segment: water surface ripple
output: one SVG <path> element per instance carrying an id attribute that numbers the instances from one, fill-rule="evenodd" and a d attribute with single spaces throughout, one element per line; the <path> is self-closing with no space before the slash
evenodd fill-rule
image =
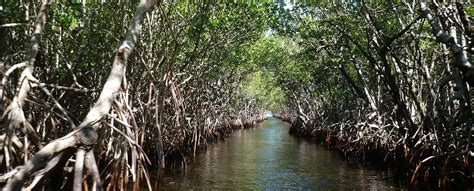
<path id="1" fill-rule="evenodd" d="M 308 141 L 296 138 L 288 134 L 288 124 L 276 118 L 269 118 L 255 128 L 238 131 L 225 141 L 213 144 L 204 152 L 198 155 L 195 162 L 190 165 L 186 171 L 166 172 L 162 189 L 167 190 L 207 190 L 211 189 L 270 190 L 285 188 L 289 189 L 332 190 L 401 190 L 396 186 L 383 178 L 387 176 L 384 172 L 358 167 L 352 167 L 344 163 L 335 152 L 329 151 Z"/>

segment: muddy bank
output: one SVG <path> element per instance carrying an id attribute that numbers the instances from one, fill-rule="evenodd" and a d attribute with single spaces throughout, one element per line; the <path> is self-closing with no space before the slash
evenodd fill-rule
<path id="1" fill-rule="evenodd" d="M 347 162 L 359 165 L 369 165 L 388 172 L 391 176 L 391 181 L 396 183 L 411 190 L 469 190 L 473 188 L 472 181 L 467 175 L 471 172 L 464 172 L 471 168 L 468 161 L 460 161 L 452 159 L 457 155 L 464 154 L 464 152 L 454 153 L 448 153 L 442 156 L 433 156 L 433 151 L 429 149 L 424 145 L 416 145 L 413 149 L 409 149 L 403 144 L 392 145 L 384 143 L 381 138 L 374 137 L 366 140 L 354 140 L 343 131 L 333 130 L 339 128 L 311 125 L 306 125 L 300 118 L 285 114 L 276 114 L 275 117 L 290 123 L 289 133 L 295 136 L 306 138 L 317 144 L 323 145 L 324 147 L 338 152 Z"/>

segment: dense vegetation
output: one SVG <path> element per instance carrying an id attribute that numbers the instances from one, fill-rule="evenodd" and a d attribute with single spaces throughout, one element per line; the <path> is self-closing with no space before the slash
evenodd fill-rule
<path id="1" fill-rule="evenodd" d="M 246 49 L 264 30 L 261 16 L 264 9 L 241 3 L 231 3 L 221 5 L 159 2 L 147 15 L 145 10 L 157 1 L 143 1 L 135 13 L 137 3 L 99 3 L 77 4 L 44 1 L 42 5 L 31 2 L 9 2 L 2 14 L 8 16 L 4 23 L 30 21 L 14 28 L 1 28 L 3 34 L 2 65 L 7 67 L 3 72 L 2 107 L 3 111 L 1 169 L 2 173 L 15 172 L 3 176 L 10 179 L 11 187 L 21 186 L 30 175 L 39 180 L 45 175 L 51 174 L 51 181 L 64 182 L 63 188 L 70 188 L 72 176 L 63 180 L 63 168 L 52 169 L 56 166 L 75 167 L 74 172 L 81 183 L 83 166 L 78 164 L 78 158 L 85 159 L 85 168 L 91 175 L 94 186 L 100 185 L 100 177 L 107 189 L 126 188 L 131 184 L 136 188 L 150 184 L 148 172 L 149 168 L 180 165 L 184 166 L 199 148 L 204 148 L 208 140 L 224 136 L 230 129 L 248 126 L 263 118 L 263 110 L 257 108 L 250 97 L 240 92 L 239 85 L 248 69 L 235 64 L 243 62 Z M 49 147 L 45 144 L 74 130 L 78 131 L 75 139 L 57 143 L 70 145 L 61 149 Z M 28 160 L 32 162 L 22 168 L 12 169 Z M 30 155 L 43 150 L 47 156 Z M 28 19 L 32 15 L 37 15 L 40 20 Z M 28 182 L 32 188 L 37 182 Z M 30 46 L 40 47 L 39 52 Z M 22 177 L 17 177 L 21 173 L 28 173 Z M 114 65 L 110 64 L 115 55 Z M 29 36 L 33 37 L 28 45 Z"/>
<path id="2" fill-rule="evenodd" d="M 461 190 L 472 186 L 473 158 L 474 150 L 472 98 L 474 80 L 472 26 L 473 8 L 471 4 L 429 4 L 385 2 L 371 3 L 361 3 L 340 4 L 299 4 L 290 11 L 275 9 L 275 29 L 281 35 L 291 40 L 299 48 L 296 53 L 289 53 L 290 60 L 276 66 L 276 80 L 282 85 L 286 100 L 286 111 L 279 114 L 284 118 L 288 118 L 293 121 L 292 133 L 310 136 L 330 147 L 336 148 L 349 158 L 372 161 L 390 167 L 396 179 L 412 186 L 417 187 Z"/>
<path id="3" fill-rule="evenodd" d="M 313 138 L 344 153 L 349 159 L 381 161 L 392 170 L 396 180 L 410 186 L 449 189 L 472 187 L 472 163 L 474 152 L 472 114 L 474 71 L 472 64 L 474 48 L 472 17 L 474 10 L 471 4 L 408 3 L 404 2 L 352 3 L 297 3 L 290 6 L 280 3 L 193 3 L 146 0 L 134 3 L 88 2 L 72 3 L 44 1 L 40 2 L 3 2 L 0 9 L 0 105 L 2 116 L 0 132 L 0 184 L 6 190 L 23 188 L 82 189 L 86 185 L 93 188 L 120 189 L 151 187 L 150 170 L 186 165 L 200 149 L 205 148 L 209 141 L 225 136 L 234 129 L 249 127 L 263 119 L 265 110 L 276 111 L 276 115 L 292 122 L 291 132 Z"/>

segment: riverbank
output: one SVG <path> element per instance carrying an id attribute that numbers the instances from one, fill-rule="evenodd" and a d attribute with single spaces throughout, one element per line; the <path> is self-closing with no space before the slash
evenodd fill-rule
<path id="1" fill-rule="evenodd" d="M 163 189 L 164 172 L 167 171 L 182 170 L 186 171 L 189 164 L 193 163 L 196 159 L 196 155 L 207 150 L 209 145 L 224 140 L 230 136 L 236 131 L 255 127 L 267 118 L 263 112 L 255 117 L 247 118 L 240 118 L 232 120 L 226 120 L 222 121 L 203 129 L 197 141 L 200 144 L 191 144 L 196 141 L 190 137 L 189 140 L 183 140 L 181 145 L 170 148 L 165 148 L 166 152 L 164 158 L 164 168 L 160 168 L 157 166 L 152 166 L 151 171 L 154 171 L 151 175 L 156 181 L 153 187 L 158 190 Z"/>
<path id="2" fill-rule="evenodd" d="M 392 181 L 398 184 L 413 190 L 437 190 L 442 188 L 450 190 L 469 190 L 472 186 L 472 181 L 464 174 L 462 170 L 469 169 L 468 162 L 460 163 L 449 159 L 449 153 L 444 156 L 436 156 L 432 157 L 424 149 L 426 145 L 418 145 L 413 149 L 409 149 L 402 144 L 392 145 L 384 143 L 381 138 L 374 137 L 370 139 L 358 140 L 351 140 L 351 137 L 346 134 L 342 130 L 338 131 L 332 130 L 339 128 L 311 125 L 306 125 L 301 118 L 291 116 L 287 114 L 276 114 L 275 117 L 290 123 L 289 133 L 299 137 L 303 137 L 323 146 L 328 149 L 336 151 L 348 162 L 372 166 L 390 173 Z M 447 174 L 448 171 L 458 171 L 460 175 Z M 424 159 L 416 158 L 421 155 L 425 157 Z M 427 153 L 422 155 L 423 151 Z M 431 166 L 436 168 L 427 168 Z M 341 125 L 340 129 L 344 128 Z"/>
<path id="3" fill-rule="evenodd" d="M 200 136 L 197 138 L 193 137 L 183 140 L 183 144 L 176 146 L 172 148 L 167 148 L 167 151 L 165 153 L 165 168 L 178 168 L 176 167 L 186 168 L 189 163 L 193 161 L 197 153 L 206 150 L 209 144 L 211 144 L 220 140 L 224 140 L 225 138 L 230 136 L 234 131 L 244 129 L 256 127 L 258 123 L 260 123 L 266 119 L 265 113 L 264 115 L 263 113 L 257 116 L 249 118 L 240 118 L 232 120 L 226 120 L 219 122 L 217 122 L 207 128 L 201 129 Z M 191 140 L 196 139 L 198 140 Z"/>

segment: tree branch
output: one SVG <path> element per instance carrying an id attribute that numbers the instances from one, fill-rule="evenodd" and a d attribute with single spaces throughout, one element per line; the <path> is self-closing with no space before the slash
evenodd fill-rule
<path id="1" fill-rule="evenodd" d="M 128 29 L 127 35 L 121 46 L 117 50 L 116 54 L 110 74 L 95 105 L 91 109 L 83 121 L 74 131 L 63 137 L 53 141 L 39 151 L 22 166 L 18 167 L 17 172 L 8 181 L 3 190 L 19 190 L 31 174 L 43 168 L 45 164 L 58 154 L 64 151 L 65 149 L 73 147 L 85 146 L 85 148 L 89 148 L 96 143 L 98 134 L 96 132 L 99 127 L 99 122 L 109 111 L 115 98 L 115 93 L 119 91 L 122 80 L 125 74 L 125 69 L 127 64 L 128 58 L 132 51 L 140 33 L 141 24 L 145 15 L 159 0 L 141 0 L 135 13 L 131 24 Z M 45 0 L 44 2 L 49 2 Z M 46 10 L 42 8 L 41 10 Z"/>
<path id="2" fill-rule="evenodd" d="M 459 68 L 462 71 L 464 80 L 468 82 L 470 86 L 474 86 L 474 66 L 468 61 L 467 56 L 463 51 L 463 48 L 458 45 L 455 41 L 455 39 L 446 32 L 442 28 L 440 23 L 431 12 L 429 8 L 425 2 L 421 2 L 421 9 L 423 17 L 427 18 L 428 21 L 432 29 L 432 32 L 438 42 L 441 42 L 449 47 L 454 56 L 455 62 L 455 66 Z"/>
<path id="3" fill-rule="evenodd" d="M 29 51 L 29 55 L 28 60 L 23 63 L 26 63 L 19 79 L 19 87 L 17 93 L 10 104 L 4 112 L 2 118 L 5 125 L 7 139 L 6 139 L 4 152 L 7 157 L 10 153 L 12 148 L 11 145 L 11 138 L 15 137 L 15 131 L 19 129 L 33 140 L 35 144 L 38 148 L 42 148 L 39 137 L 34 130 L 30 129 L 31 125 L 26 121 L 23 109 L 23 106 L 26 98 L 31 89 L 31 86 L 28 79 L 29 77 L 33 76 L 33 72 L 37 54 L 39 50 L 39 45 L 46 21 L 47 11 L 51 2 L 50 0 L 43 0 L 38 14 L 35 21 L 35 28 L 30 41 L 31 45 Z M 4 85 L 8 76 L 8 73 L 2 80 L 0 89 L 1 103 L 3 102 L 3 93 Z M 17 65 L 13 66 L 12 70 L 6 72 L 10 72 L 19 67 L 23 67 L 21 63 Z M 7 169 L 10 163 L 7 160 Z"/>

